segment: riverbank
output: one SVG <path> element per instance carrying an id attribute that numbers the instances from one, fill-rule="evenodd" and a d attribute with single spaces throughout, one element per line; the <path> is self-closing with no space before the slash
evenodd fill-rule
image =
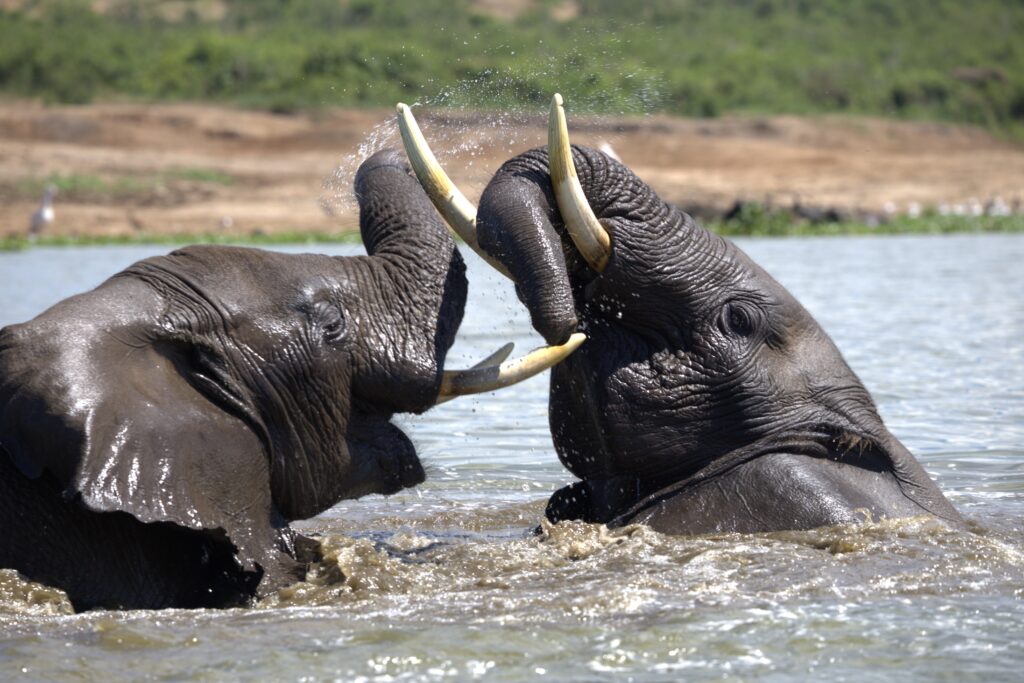
<path id="1" fill-rule="evenodd" d="M 753 222 L 713 221 L 705 223 L 711 230 L 732 237 L 792 237 L 858 235 L 932 235 L 945 234 L 1024 233 L 1024 215 L 1008 216 L 931 216 L 916 218 L 898 217 L 885 223 L 873 224 L 857 221 L 818 223 L 767 218 Z M 36 247 L 70 247 L 145 244 L 179 245 L 189 243 L 267 246 L 290 244 L 328 245 L 360 242 L 358 230 L 353 230 L 326 232 L 280 232 L 269 234 L 231 235 L 212 233 L 178 234 L 93 235 L 48 235 L 33 239 L 19 235 L 0 237 L 0 251 L 12 251 Z"/>
<path id="2" fill-rule="evenodd" d="M 256 243 L 352 240 L 358 217 L 350 186 L 358 163 L 376 149 L 400 145 L 392 111 L 379 109 L 339 109 L 286 115 L 195 104 L 154 105 L 116 104 L 48 107 L 32 103 L 0 103 L 0 240 L 7 249 L 27 245 L 30 220 L 47 186 L 55 186 L 54 220 L 39 231 L 35 244 L 222 241 Z M 609 147 L 668 200 L 728 234 L 790 234 L 1020 230 L 1024 205 L 1024 148 L 976 128 L 948 124 L 828 117 L 780 117 L 689 119 L 666 117 L 582 117 L 569 115 L 574 142 Z M 509 156 L 546 142 L 544 111 L 525 115 L 416 109 L 422 127 L 447 171 L 474 202 L 493 173 Z"/>

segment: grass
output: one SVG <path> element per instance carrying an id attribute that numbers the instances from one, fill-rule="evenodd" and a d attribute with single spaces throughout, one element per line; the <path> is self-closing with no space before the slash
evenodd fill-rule
<path id="1" fill-rule="evenodd" d="M 196 183 L 205 185 L 230 186 L 238 181 L 235 177 L 214 169 L 202 168 L 179 168 L 160 172 L 140 175 L 107 177 L 97 174 L 70 173 L 66 174 L 56 173 L 44 176 L 22 178 L 0 188 L 0 197 L 10 200 L 34 200 L 41 197 L 46 187 L 53 185 L 62 198 L 79 200 L 96 199 L 107 201 L 118 201 L 151 194 L 165 190 L 179 183 Z"/>
<path id="2" fill-rule="evenodd" d="M 729 113 L 839 113 L 956 121 L 979 125 L 1024 140 L 1024 4 L 1017 0 L 704 0 L 646 0 L 640 4 L 610 0 L 575 0 L 575 16 L 560 16 L 565 0 L 535 0 L 514 18 L 496 17 L 475 0 L 303 0 L 219 0 L 220 13 L 207 12 L 207 0 L 162 3 L 151 0 L 25 0 L 2 3 L 13 11 L 0 10 L 0 94 L 71 104 L 113 98 L 149 101 L 204 100 L 283 111 L 330 106 L 391 106 L 399 100 L 451 107 L 537 110 L 558 90 L 580 111 L 615 114 L 660 112 L 709 117 Z M 165 8 L 172 4 L 182 9 L 171 17 Z"/>
<path id="3" fill-rule="evenodd" d="M 919 234 L 986 233 L 1024 233 L 1024 214 L 1004 216 L 948 216 L 932 215 L 915 218 L 898 216 L 877 224 L 860 221 L 849 221 L 826 223 L 816 223 L 779 219 L 775 218 L 755 223 L 731 221 L 716 221 L 707 223 L 708 228 L 723 235 L 732 236 L 782 237 L 795 236 L 878 235 Z"/>
<path id="4" fill-rule="evenodd" d="M 19 251 L 33 246 L 48 247 L 69 247 L 150 244 L 158 245 L 203 244 L 242 244 L 255 246 L 285 244 L 322 244 L 359 243 L 361 239 L 358 230 L 354 229 L 324 232 L 285 231 L 272 233 L 259 233 L 244 235 L 201 233 L 196 234 L 186 233 L 151 234 L 143 233 L 119 235 L 92 235 L 88 236 L 72 235 L 43 235 L 34 240 L 21 236 L 9 236 L 0 238 L 0 251 Z"/>
<path id="5" fill-rule="evenodd" d="M 818 224 L 801 221 L 788 220 L 775 216 L 760 222 L 718 221 L 706 223 L 709 229 L 728 236 L 784 237 L 809 236 L 982 233 L 1024 233 L 1024 215 L 998 216 L 944 216 L 933 215 L 916 218 L 898 217 L 877 225 L 854 221 Z M 287 231 L 269 234 L 235 235 L 215 234 L 140 234 L 105 236 L 42 236 L 33 242 L 22 236 L 0 238 L 0 251 L 17 251 L 35 246 L 46 247 L 73 247 L 107 245 L 161 244 L 172 245 L 200 243 L 211 244 L 238 244 L 258 246 L 289 244 L 332 244 L 361 242 L 357 228 L 347 230 L 324 232 Z"/>
<path id="6" fill-rule="evenodd" d="M 157 177 L 164 180 L 178 180 L 223 186 L 229 186 L 234 185 L 237 181 L 236 177 L 215 169 L 194 167 L 196 168 L 185 168 L 171 169 L 158 174 Z"/>

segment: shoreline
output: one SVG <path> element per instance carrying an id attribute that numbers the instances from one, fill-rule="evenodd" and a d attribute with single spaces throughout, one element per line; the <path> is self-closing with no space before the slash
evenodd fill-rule
<path id="1" fill-rule="evenodd" d="M 49 185 L 55 186 L 54 219 L 37 234 L 39 244 L 127 243 L 201 241 L 264 243 L 349 240 L 359 214 L 350 188 L 360 162 L 378 149 L 400 146 L 393 110 L 344 109 L 284 115 L 199 104 L 104 104 L 45 107 L 23 102 L 0 102 L 0 239 L 9 249 L 26 243 L 30 221 Z M 613 151 L 664 199 L 725 234 L 800 234 L 1018 230 L 1024 204 L 1024 148 L 969 126 L 874 119 L 781 116 L 707 119 L 581 116 L 570 123 L 574 142 Z M 421 127 L 445 169 L 471 202 L 477 200 L 496 169 L 510 157 L 546 143 L 544 117 L 505 117 L 499 112 L 426 109 L 415 111 Z"/>
<path id="2" fill-rule="evenodd" d="M 795 237 L 890 236 L 912 235 L 1024 234 L 1024 215 L 1017 214 L 1008 216 L 936 216 L 913 218 L 901 217 L 876 225 L 856 221 L 828 223 L 786 222 L 765 222 L 750 224 L 716 221 L 703 223 L 709 230 L 728 237 L 778 238 Z M 357 244 L 362 242 L 358 229 L 325 232 L 284 231 L 273 233 L 240 234 L 186 233 L 111 235 L 44 235 L 34 240 L 21 236 L 0 236 L 0 252 L 19 251 L 36 247 L 54 248 L 129 245 L 160 245 L 217 244 L 260 247 L 278 245 Z"/>

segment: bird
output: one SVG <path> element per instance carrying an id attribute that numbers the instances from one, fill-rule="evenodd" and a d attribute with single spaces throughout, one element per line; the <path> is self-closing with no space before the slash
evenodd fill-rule
<path id="1" fill-rule="evenodd" d="M 53 204 L 53 199 L 57 193 L 57 189 L 55 185 L 49 184 L 45 189 L 43 197 L 40 205 L 32 215 L 30 224 L 28 234 L 30 240 L 35 240 L 44 228 L 54 221 L 55 215 Z"/>

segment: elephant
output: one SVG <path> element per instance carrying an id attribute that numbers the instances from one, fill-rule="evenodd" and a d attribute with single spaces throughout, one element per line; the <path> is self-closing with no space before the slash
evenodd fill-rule
<path id="1" fill-rule="evenodd" d="M 545 513 L 549 521 L 574 520 L 618 526 L 639 523 L 668 534 L 748 533 L 815 528 L 884 517 L 896 518 L 928 513 L 956 524 L 961 518 L 911 453 L 886 428 L 868 391 L 809 312 L 782 286 L 731 241 L 700 226 L 689 215 L 663 200 L 626 166 L 597 150 L 569 145 L 563 102 L 557 94 L 552 102 L 548 146 L 527 151 L 505 162 L 464 221 L 474 233 L 466 240 L 514 281 L 518 297 L 529 311 L 533 327 L 551 344 L 582 330 L 588 338 L 578 351 L 551 370 L 548 419 L 558 459 L 578 480 L 551 495 Z M 436 162 L 419 133 L 407 136 L 407 150 L 422 181 Z M 445 198 L 423 182 L 435 203 Z"/>
<path id="2" fill-rule="evenodd" d="M 342 499 L 396 492 L 424 481 L 424 470 L 408 437 L 389 421 L 398 412 L 421 413 L 441 400 L 519 381 L 515 363 L 500 365 L 508 349 L 466 372 L 444 372 L 444 361 L 462 319 L 467 290 L 464 262 L 401 152 L 385 150 L 363 162 L 354 181 L 367 256 L 336 257 L 314 254 L 287 254 L 233 246 L 191 246 L 136 263 L 91 290 L 62 301 L 30 321 L 0 331 L 0 566 L 65 590 L 75 609 L 110 608 L 217 607 L 243 604 L 302 578 L 317 546 L 290 529 L 289 522 L 314 516 Z M 542 349 L 518 363 L 532 373 L 558 361 L 565 350 Z"/>

